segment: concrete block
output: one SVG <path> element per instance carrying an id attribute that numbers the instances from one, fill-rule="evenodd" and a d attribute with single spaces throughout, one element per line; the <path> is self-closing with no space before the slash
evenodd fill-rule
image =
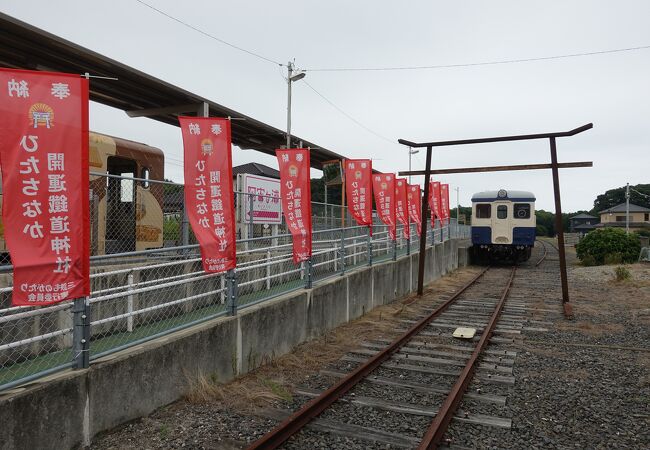
<path id="1" fill-rule="evenodd" d="M 311 297 L 308 302 L 308 308 L 306 316 L 307 324 L 307 338 L 314 338 L 322 335 L 327 331 L 336 327 L 346 322 L 347 316 L 347 281 L 346 277 L 336 277 L 314 287 L 311 293 Z"/>
<path id="2" fill-rule="evenodd" d="M 83 373 L 66 374 L 66 375 L 33 387 L 21 393 L 0 399 L 0 422 L 2 426 L 0 433 L 0 449 L 4 450 L 25 449 L 54 450 L 71 448 L 80 446 L 83 442 L 84 410 L 86 406 L 86 379 Z"/>
<path id="3" fill-rule="evenodd" d="M 90 429 L 93 434 L 116 426 L 127 421 L 149 414 L 156 409 L 176 400 L 189 392 L 189 379 L 195 379 L 200 373 L 223 382 L 233 379 L 236 367 L 237 321 L 234 317 L 214 319 L 194 328 L 130 349 L 116 357 L 108 357 L 92 365 L 88 373 L 90 408 Z"/>
<path id="4" fill-rule="evenodd" d="M 390 303 L 396 298 L 396 287 L 394 273 L 394 268 L 395 264 L 391 262 L 386 262 L 373 266 L 373 273 L 372 277 L 373 281 L 373 306 L 378 306 Z"/>
<path id="5" fill-rule="evenodd" d="M 402 257 L 397 260 L 393 265 L 394 269 L 395 293 L 395 299 L 400 298 L 405 296 L 409 294 L 411 285 L 409 277 L 410 275 L 410 257 Z"/>
<path id="6" fill-rule="evenodd" d="M 276 299 L 258 304 L 239 312 L 239 324 L 241 336 L 241 373 L 246 373 L 272 358 L 287 353 L 295 346 L 309 338 L 308 324 L 306 320 L 308 316 L 308 291 L 299 291 L 284 295 Z"/>
<path id="7" fill-rule="evenodd" d="M 348 319 L 353 320 L 362 316 L 373 308 L 372 288 L 373 276 L 373 270 L 370 266 L 351 273 L 347 276 L 348 284 L 347 288 L 348 292 Z"/>

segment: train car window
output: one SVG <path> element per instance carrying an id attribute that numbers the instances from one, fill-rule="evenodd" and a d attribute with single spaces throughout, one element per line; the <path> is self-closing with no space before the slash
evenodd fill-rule
<path id="1" fill-rule="evenodd" d="M 491 217 L 491 205 L 489 204 L 477 204 L 476 207 L 476 218 L 481 219 L 487 219 Z"/>
<path id="2" fill-rule="evenodd" d="M 497 208 L 497 218 L 500 219 L 506 219 L 507 217 L 507 206 L 505 205 L 499 205 Z"/>
<path id="3" fill-rule="evenodd" d="M 150 186 L 149 178 L 150 176 L 150 172 L 149 168 L 145 167 L 143 167 L 141 171 L 141 175 L 140 178 L 147 181 L 141 181 L 141 184 L 143 188 L 148 189 Z"/>
<path id="4" fill-rule="evenodd" d="M 120 179 L 120 201 L 124 203 L 132 203 L 134 200 L 134 180 L 130 179 Z M 127 173 L 129 172 L 120 174 L 123 177 L 132 177 L 134 173 Z"/>
<path id="5" fill-rule="evenodd" d="M 514 217 L 518 219 L 529 219 L 531 216 L 531 211 L 530 204 L 524 203 L 515 203 L 514 206 Z"/>

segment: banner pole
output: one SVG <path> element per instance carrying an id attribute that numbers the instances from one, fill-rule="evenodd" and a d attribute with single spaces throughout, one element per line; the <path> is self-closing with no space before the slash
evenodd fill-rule
<path id="1" fill-rule="evenodd" d="M 368 228 L 367 244 L 368 252 L 368 266 L 372 266 L 373 252 L 373 248 L 371 231 L 371 227 L 372 225 L 371 224 Z"/>
<path id="2" fill-rule="evenodd" d="M 76 369 L 84 369 L 89 367 L 90 328 L 90 305 L 88 297 L 74 299 L 72 313 L 73 311 L 73 367 Z"/>

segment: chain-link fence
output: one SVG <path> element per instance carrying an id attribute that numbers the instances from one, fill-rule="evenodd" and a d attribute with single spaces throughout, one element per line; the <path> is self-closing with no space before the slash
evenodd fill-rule
<path id="1" fill-rule="evenodd" d="M 294 264 L 292 253 L 292 239 L 279 211 L 279 199 L 253 194 L 236 193 L 237 221 L 237 268 L 225 274 L 207 274 L 203 272 L 199 249 L 183 210 L 183 186 L 173 183 L 110 175 L 92 177 L 90 197 L 91 207 L 91 294 L 89 298 L 43 307 L 11 307 L 12 266 L 0 266 L 0 391 L 64 368 L 85 367 L 96 358 L 221 315 L 235 314 L 237 310 L 293 290 L 302 289 L 329 277 L 341 275 L 354 268 L 369 265 L 419 251 L 419 241 L 415 224 L 411 225 L 411 239 L 406 240 L 403 226 L 398 226 L 395 240 L 389 239 L 387 226 L 379 222 L 375 213 L 372 236 L 368 227 L 356 226 L 346 209 L 338 205 L 313 203 L 313 255 L 310 261 Z M 456 237 L 469 237 L 469 227 L 456 225 L 452 218 L 450 225 L 438 226 L 427 234 L 427 245 Z"/>

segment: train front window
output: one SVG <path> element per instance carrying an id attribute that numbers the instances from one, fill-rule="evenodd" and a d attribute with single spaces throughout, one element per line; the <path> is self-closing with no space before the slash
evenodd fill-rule
<path id="1" fill-rule="evenodd" d="M 505 205 L 499 205 L 497 208 L 497 218 L 500 219 L 506 219 L 507 217 L 507 206 Z"/>
<path id="2" fill-rule="evenodd" d="M 514 217 L 518 219 L 529 219 L 531 216 L 531 208 L 530 204 L 524 203 L 515 203 L 514 206 Z"/>
<path id="3" fill-rule="evenodd" d="M 477 204 L 476 207 L 476 218 L 479 219 L 489 219 L 491 216 L 491 205 L 489 204 Z"/>

